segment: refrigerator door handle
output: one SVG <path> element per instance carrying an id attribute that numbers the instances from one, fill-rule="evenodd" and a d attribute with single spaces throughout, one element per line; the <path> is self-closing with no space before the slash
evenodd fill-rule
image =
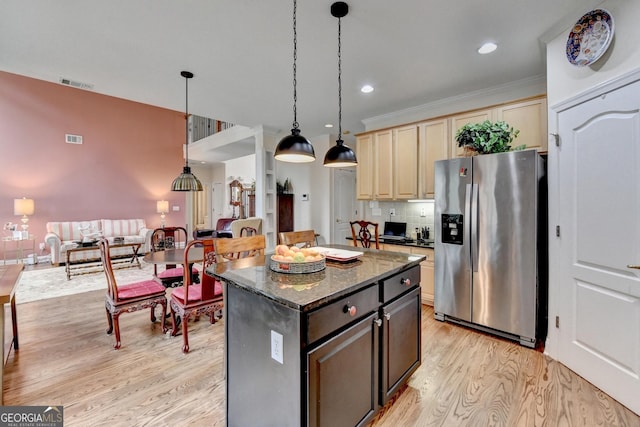
<path id="1" fill-rule="evenodd" d="M 465 218 L 463 231 L 464 235 L 464 241 L 468 243 L 465 244 L 465 255 L 468 259 L 470 263 L 472 259 L 472 250 L 471 250 L 473 243 L 472 237 L 473 229 L 471 228 L 473 223 L 472 214 L 472 184 L 466 184 L 465 188 L 464 211 L 464 218 Z"/>
<path id="2" fill-rule="evenodd" d="M 470 218 L 471 226 L 471 255 L 472 271 L 477 273 L 478 269 L 478 256 L 479 248 L 478 223 L 479 219 L 478 214 L 478 184 L 473 184 L 471 194 L 471 214 Z"/>

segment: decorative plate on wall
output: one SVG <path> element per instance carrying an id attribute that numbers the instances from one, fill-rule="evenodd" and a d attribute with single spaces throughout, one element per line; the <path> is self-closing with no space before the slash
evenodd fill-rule
<path id="1" fill-rule="evenodd" d="M 614 24 L 613 19 L 610 13 L 603 9 L 595 9 L 582 16 L 576 23 L 569 34 L 566 47 L 566 55 L 569 62 L 574 65 L 582 67 L 590 65 L 599 59 L 607 50 L 613 37 L 614 31 Z"/>

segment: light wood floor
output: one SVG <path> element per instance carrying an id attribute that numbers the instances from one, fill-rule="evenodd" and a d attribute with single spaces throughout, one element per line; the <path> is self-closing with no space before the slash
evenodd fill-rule
<path id="1" fill-rule="evenodd" d="M 11 354 L 5 368 L 4 405 L 64 405 L 65 426 L 225 426 L 225 384 L 223 374 L 223 321 L 212 326 L 204 319 L 190 325 L 190 354 L 181 353 L 182 338 L 162 334 L 159 324 L 150 324 L 148 311 L 121 315 L 122 349 L 113 351 L 113 337 L 105 334 L 107 324 L 101 290 L 77 295 L 18 305 L 20 336 L 20 351 Z M 432 308 L 424 306 L 423 311 L 423 363 L 407 385 L 395 398 L 393 404 L 380 412 L 372 427 L 423 426 L 640 426 L 640 418 L 562 365 L 547 358 L 542 354 L 507 341 L 454 325 L 434 321 Z"/>

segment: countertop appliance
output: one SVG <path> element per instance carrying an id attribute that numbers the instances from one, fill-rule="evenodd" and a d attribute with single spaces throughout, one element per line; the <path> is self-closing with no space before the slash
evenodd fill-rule
<path id="1" fill-rule="evenodd" d="M 545 162 L 535 149 L 436 161 L 435 168 L 435 278 L 434 318 L 456 322 L 518 341 L 524 346 L 535 347 L 537 341 L 546 338 L 547 322 L 547 204 Z"/>

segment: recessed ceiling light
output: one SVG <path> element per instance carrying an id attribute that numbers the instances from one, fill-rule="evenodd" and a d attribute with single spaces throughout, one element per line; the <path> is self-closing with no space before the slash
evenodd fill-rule
<path id="1" fill-rule="evenodd" d="M 369 93 L 373 91 L 375 89 L 370 85 L 365 85 L 361 87 L 361 92 L 365 93 Z"/>
<path id="2" fill-rule="evenodd" d="M 478 53 L 483 54 L 487 54 L 492 52 L 496 50 L 497 49 L 497 45 L 492 42 L 488 42 L 484 44 L 478 49 Z"/>
<path id="3" fill-rule="evenodd" d="M 328 123 L 323 126 L 326 128 L 332 128 L 333 126 L 333 124 L 329 123 Z"/>

